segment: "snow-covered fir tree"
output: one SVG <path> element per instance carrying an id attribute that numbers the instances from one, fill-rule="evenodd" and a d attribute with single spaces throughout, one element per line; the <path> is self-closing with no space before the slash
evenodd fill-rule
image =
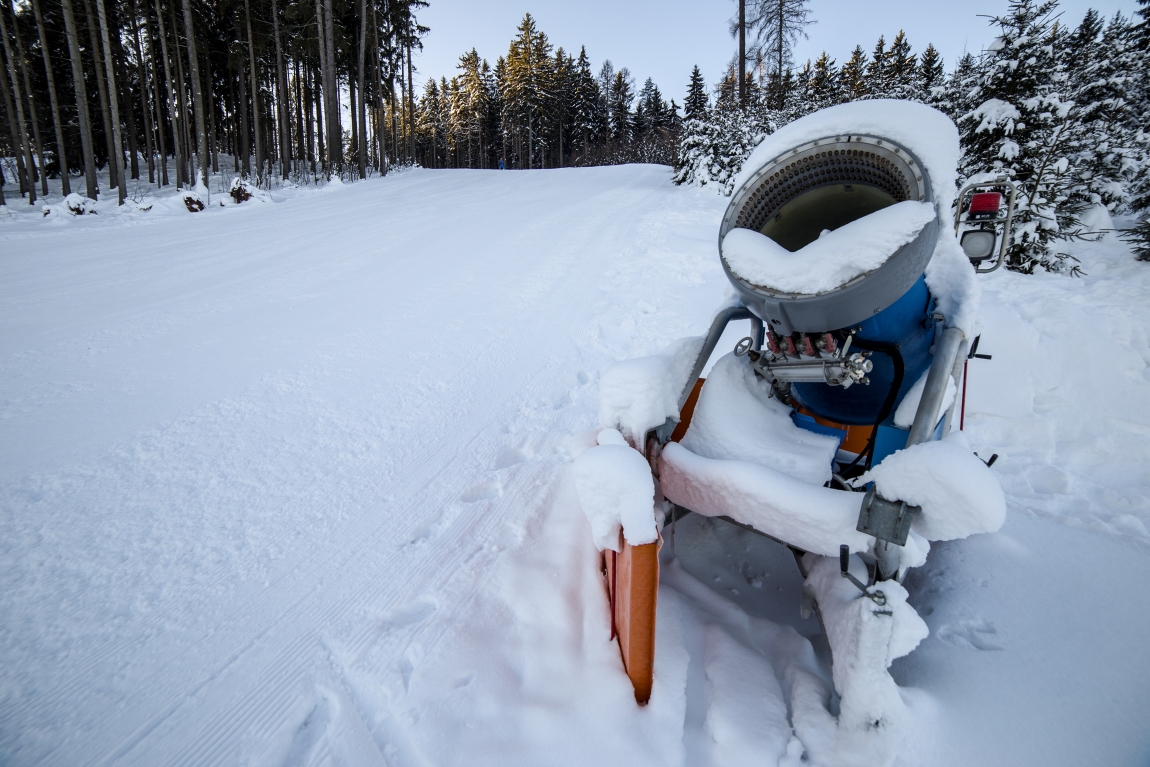
<path id="1" fill-rule="evenodd" d="M 1076 30 L 1067 37 L 1069 74 L 1079 119 L 1086 139 L 1077 160 L 1079 176 L 1092 203 L 1102 205 L 1111 213 L 1118 212 L 1125 202 L 1123 176 L 1130 164 L 1136 162 L 1131 128 L 1133 117 L 1127 96 L 1135 87 L 1136 57 L 1131 49 L 1131 33 L 1126 19 L 1118 13 L 1105 27 L 1099 14 L 1091 8 Z"/>
<path id="2" fill-rule="evenodd" d="M 811 70 L 811 74 L 806 84 L 805 100 L 811 111 L 816 111 L 836 104 L 841 102 L 840 91 L 839 73 L 835 65 L 835 61 L 824 51 L 815 62 Z"/>
<path id="3" fill-rule="evenodd" d="M 883 69 L 885 91 L 881 91 L 882 97 L 901 99 L 918 99 L 919 92 L 916 86 L 916 69 L 917 59 L 903 31 L 899 30 L 885 54 L 886 63 Z"/>
<path id="4" fill-rule="evenodd" d="M 942 58 L 933 44 L 928 44 L 919 60 L 914 80 L 914 98 L 928 104 L 934 105 L 936 104 L 945 80 L 945 70 Z"/>
<path id="5" fill-rule="evenodd" d="M 852 101 L 866 97 L 869 93 L 866 76 L 868 61 L 868 57 L 861 45 L 856 46 L 849 59 L 844 63 L 839 72 L 840 91 L 842 98 L 846 101 Z"/>

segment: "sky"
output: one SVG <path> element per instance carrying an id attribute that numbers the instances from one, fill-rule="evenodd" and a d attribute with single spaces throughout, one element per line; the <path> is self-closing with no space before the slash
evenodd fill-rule
<path id="1" fill-rule="evenodd" d="M 626 65 L 640 86 L 650 76 L 665 96 L 682 103 L 692 65 L 698 65 L 709 85 L 714 83 L 725 69 L 737 46 L 727 29 L 737 7 L 734 0 L 493 0 L 429 0 L 430 5 L 417 16 L 431 30 L 424 40 L 424 50 L 414 58 L 419 91 L 428 77 L 453 76 L 460 55 L 473 47 L 492 64 L 507 51 L 516 27 L 528 11 L 553 44 L 577 56 L 581 45 L 585 46 L 596 73 L 604 59 L 610 59 L 617 69 Z M 800 40 L 794 57 L 799 62 L 816 58 L 824 48 L 840 65 L 858 43 L 869 53 L 881 33 L 889 40 L 902 28 L 916 54 L 933 42 L 950 68 L 966 49 L 976 53 L 992 39 L 987 16 L 1004 13 L 1008 0 L 964 0 L 960 3 L 924 0 L 811 0 L 812 17 L 817 23 L 808 28 L 809 40 Z M 1059 5 L 1063 21 L 1076 26 L 1090 6 L 1108 17 L 1119 11 L 1130 17 L 1137 6 L 1136 0 L 1064 0 Z"/>

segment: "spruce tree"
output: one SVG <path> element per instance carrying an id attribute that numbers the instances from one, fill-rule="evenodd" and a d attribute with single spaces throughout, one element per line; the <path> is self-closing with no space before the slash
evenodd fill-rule
<path id="1" fill-rule="evenodd" d="M 634 82 L 627 67 L 623 67 L 615 73 L 609 94 L 609 107 L 611 123 L 611 136 L 617 145 L 625 145 L 631 141 L 635 127 L 631 107 L 635 97 L 634 92 Z"/>
<path id="2" fill-rule="evenodd" d="M 978 92 L 978 83 L 980 75 L 979 64 L 973 55 L 967 52 L 960 59 L 954 71 L 947 77 L 941 88 L 936 90 L 932 105 L 949 116 L 953 120 L 957 122 L 977 105 L 973 101 Z"/>
<path id="3" fill-rule="evenodd" d="M 917 58 L 913 53 L 903 31 L 901 29 L 892 41 L 890 46 L 885 55 L 886 63 L 883 69 L 885 88 L 883 92 L 886 97 L 900 99 L 911 99 L 917 97 L 916 82 L 916 66 Z"/>
<path id="4" fill-rule="evenodd" d="M 889 63 L 886 48 L 885 37 L 880 35 L 872 54 L 870 63 L 867 67 L 866 75 L 867 91 L 875 98 L 886 98 L 890 91 L 890 84 L 887 69 Z"/>
<path id="5" fill-rule="evenodd" d="M 1116 212 L 1124 201 L 1125 193 L 1122 176 L 1129 163 L 1136 160 L 1130 146 L 1133 136 L 1128 129 L 1133 119 L 1125 96 L 1135 88 L 1136 59 L 1129 49 L 1129 25 L 1119 13 L 1104 29 L 1100 15 L 1091 9 L 1069 39 L 1069 77 L 1085 141 L 1076 163 L 1085 192 L 1093 204 L 1103 205 L 1109 212 Z"/>
<path id="6" fill-rule="evenodd" d="M 581 162 L 586 165 L 589 161 L 589 150 L 592 139 L 597 137 L 596 130 L 596 117 L 600 96 L 599 87 L 592 73 L 589 59 L 584 48 L 582 48 L 575 65 L 573 95 L 574 123 L 573 132 L 581 153 Z"/>
<path id="7" fill-rule="evenodd" d="M 944 86 L 945 73 L 942 58 L 932 44 L 928 44 L 919 60 L 914 83 L 915 94 L 914 98 L 928 104 L 936 104 L 941 97 L 939 90 Z"/>
<path id="8" fill-rule="evenodd" d="M 809 79 L 806 86 L 806 100 L 810 111 L 816 111 L 840 103 L 839 76 L 834 60 L 824 51 L 815 62 Z"/>
<path id="9" fill-rule="evenodd" d="M 839 72 L 839 79 L 842 98 L 848 102 L 865 98 L 869 93 L 867 86 L 866 72 L 868 64 L 868 58 L 861 45 L 856 45 L 851 57 L 845 62 Z"/>
<path id="10" fill-rule="evenodd" d="M 1130 144 L 1136 154 L 1126 172 L 1130 191 L 1129 208 L 1136 212 L 1150 211 L 1150 0 L 1138 0 L 1140 7 L 1135 13 L 1139 20 L 1128 29 L 1127 49 L 1137 65 L 1131 70 L 1132 79 L 1129 94 L 1132 118 L 1129 126 Z"/>
<path id="11" fill-rule="evenodd" d="M 684 103 L 684 120 L 702 119 L 707 109 L 709 100 L 704 80 L 697 65 L 693 69 L 689 80 L 687 97 Z"/>

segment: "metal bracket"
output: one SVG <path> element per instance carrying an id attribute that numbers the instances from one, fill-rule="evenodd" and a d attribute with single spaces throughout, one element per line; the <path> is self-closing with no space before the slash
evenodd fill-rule
<path id="1" fill-rule="evenodd" d="M 881 607 L 886 605 L 886 601 L 885 594 L 880 590 L 868 591 L 869 587 L 865 585 L 849 572 L 849 559 L 850 555 L 849 548 L 846 544 L 842 544 L 839 551 L 840 567 L 840 573 L 842 577 L 847 579 L 859 589 L 863 595 L 875 602 L 875 604 Z M 879 611 L 875 614 L 891 614 L 886 611 Z"/>
<path id="2" fill-rule="evenodd" d="M 863 499 L 856 529 L 863 533 L 899 546 L 905 545 L 915 513 L 921 512 L 921 507 L 909 505 L 901 501 L 895 502 L 886 500 L 879 495 L 873 485 L 866 493 Z"/>

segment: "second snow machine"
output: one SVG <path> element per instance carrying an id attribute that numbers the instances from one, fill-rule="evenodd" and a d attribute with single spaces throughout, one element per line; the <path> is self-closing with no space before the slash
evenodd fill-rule
<path id="1" fill-rule="evenodd" d="M 596 534 L 610 600 L 612 627 L 640 704 L 652 695 L 660 536 L 688 512 L 722 518 L 783 543 L 792 550 L 804 578 L 805 605 L 818 612 L 831 647 L 835 688 L 841 699 L 840 727 L 874 728 L 892 716 L 898 694 L 886 670 L 893 657 L 909 652 L 927 633 L 901 585 L 907 569 L 923 564 L 931 541 L 998 529 L 1005 515 L 1004 498 L 989 468 L 953 434 L 978 308 L 977 267 L 1010 232 L 1000 193 L 962 194 L 959 222 L 982 233 L 960 242 L 951 226 L 959 137 L 952 121 L 930 107 L 903 101 L 875 100 L 832 107 L 791 123 L 763 141 L 745 164 L 718 231 L 719 258 L 736 296 L 716 313 L 706 336 L 677 341 L 660 355 L 617 363 L 602 374 L 598 443 L 576 457 L 575 475 L 582 504 Z M 701 375 L 729 323 L 747 321 L 750 331 L 704 380 Z M 851 680 L 859 674 L 884 677 L 885 693 Z"/>

